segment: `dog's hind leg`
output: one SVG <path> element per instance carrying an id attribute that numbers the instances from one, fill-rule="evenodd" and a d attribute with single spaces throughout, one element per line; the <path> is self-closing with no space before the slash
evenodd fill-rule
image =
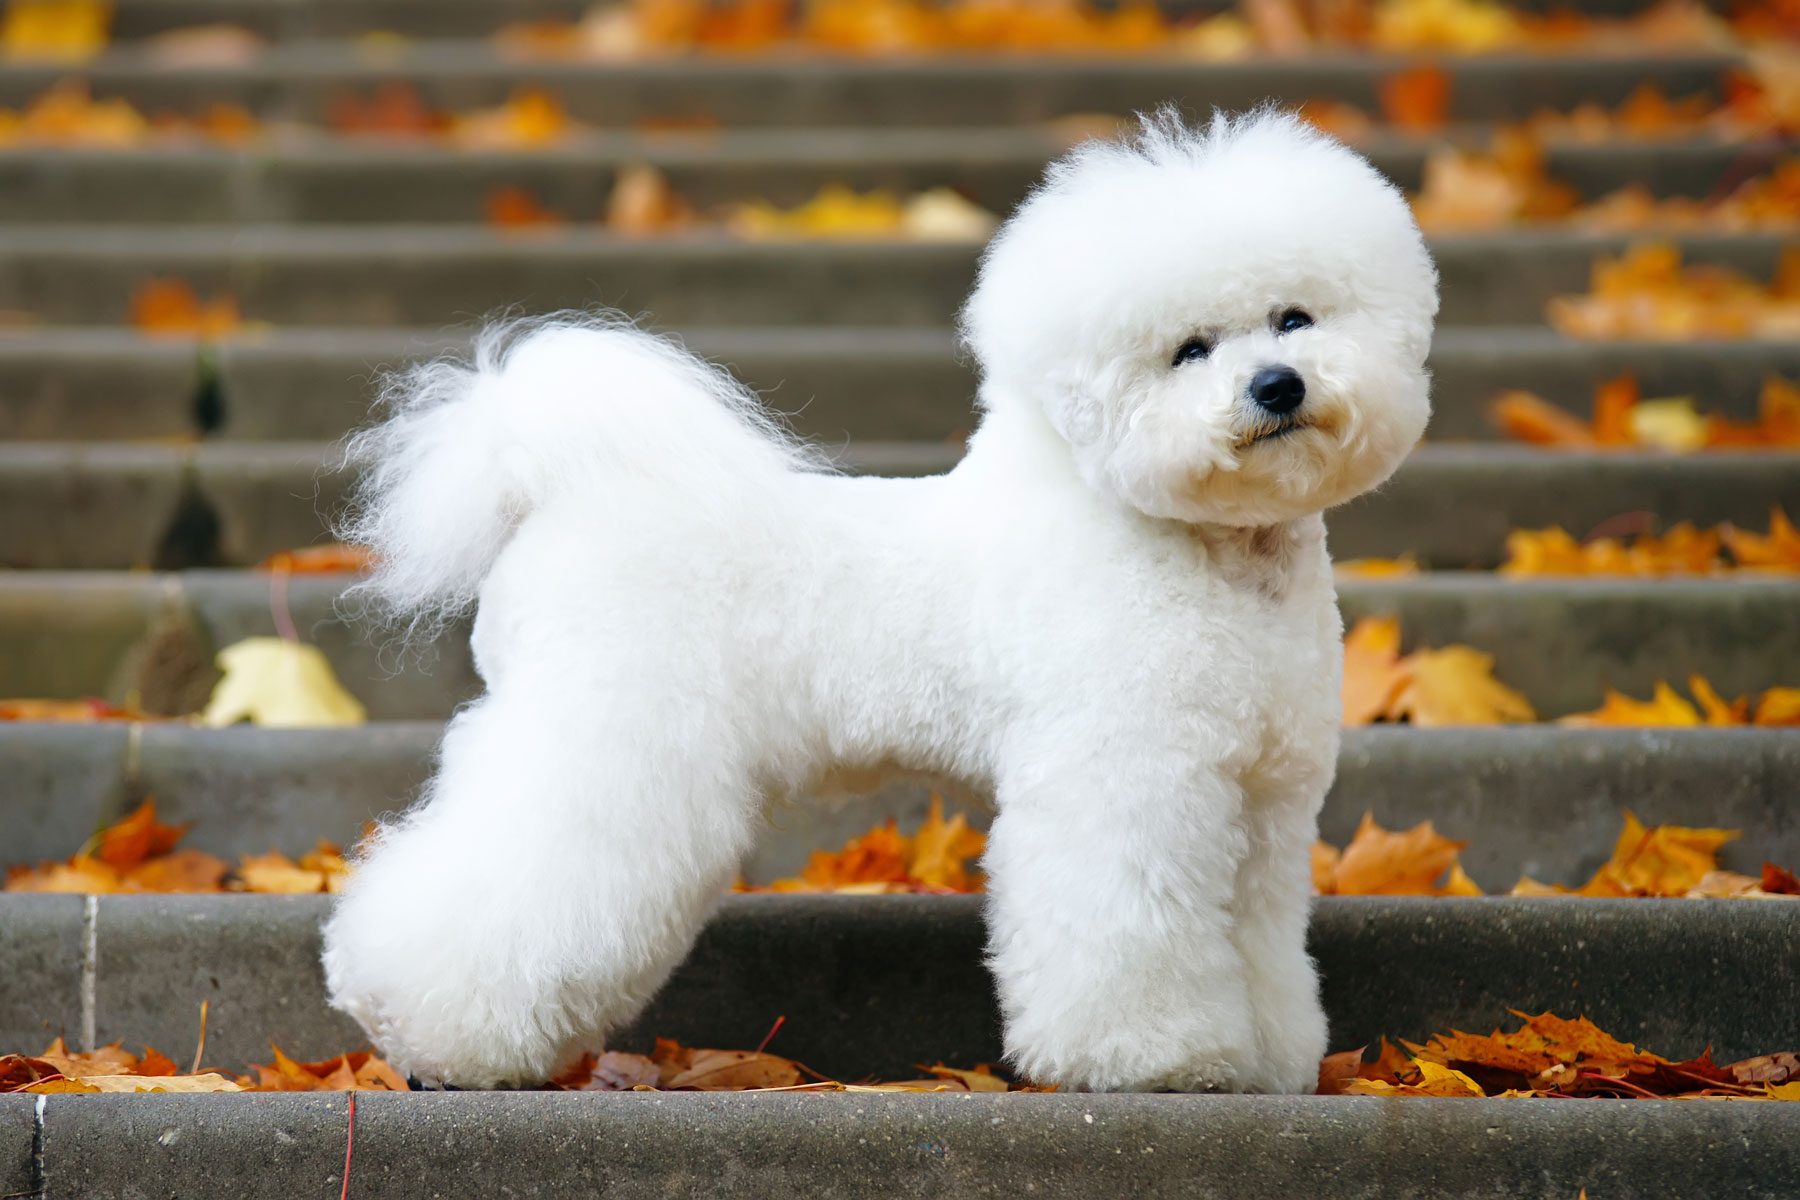
<path id="1" fill-rule="evenodd" d="M 326 928 L 324 956 L 333 1003 L 356 1018 L 400 1071 L 432 1083 L 479 1087 L 542 1081 L 578 1050 L 631 1018 L 686 953 L 714 897 L 726 887 L 749 840 L 756 800 L 730 764 L 726 737 L 669 688 L 633 704 L 581 705 L 568 695 L 508 680 L 504 688 L 457 716 L 446 735 L 440 768 L 421 806 L 381 833 Z"/>

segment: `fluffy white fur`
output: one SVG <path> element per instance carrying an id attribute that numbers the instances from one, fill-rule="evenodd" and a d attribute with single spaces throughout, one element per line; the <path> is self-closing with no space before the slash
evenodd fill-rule
<path id="1" fill-rule="evenodd" d="M 406 1073 L 468 1087 L 538 1080 L 633 1016 L 678 962 L 753 838 L 766 800 L 896 768 L 954 776 L 997 797 L 988 853 L 990 948 L 1011 1062 L 1031 1078 L 1073 1088 L 1292 1091 L 1310 1089 L 1326 1033 L 1306 937 L 1309 845 L 1338 750 L 1340 631 L 1320 512 L 1383 482 L 1421 434 L 1429 412 L 1425 354 L 1437 305 L 1435 271 L 1403 199 L 1359 156 L 1288 118 L 1263 114 L 1193 129 L 1156 117 L 1130 142 L 1088 144 L 1058 163 L 990 245 L 963 327 L 983 371 L 981 424 L 958 468 L 934 479 L 842 478 L 780 434 L 744 388 L 674 346 L 616 322 L 558 319 L 489 334 L 471 365 L 434 363 L 397 381 L 391 418 L 354 445 L 373 464 L 352 533 L 381 556 L 365 597 L 425 620 L 478 605 L 472 646 L 488 692 L 454 718 L 425 801 L 378 837 L 327 927 L 325 961 L 333 998 Z M 1298 369 L 1308 390 L 1290 430 L 1246 398 L 1250 376 L 1274 363 Z M 1178 346 L 1203 336 L 1210 356 L 1174 365 Z M 1277 333 L 1292 308 L 1315 324 Z"/>

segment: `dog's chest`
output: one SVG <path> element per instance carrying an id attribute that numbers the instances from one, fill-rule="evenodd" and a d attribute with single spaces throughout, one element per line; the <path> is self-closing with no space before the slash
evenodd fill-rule
<path id="1" fill-rule="evenodd" d="M 1210 693 L 1206 706 L 1231 718 L 1241 739 L 1241 760 L 1248 770 L 1314 769 L 1335 759 L 1341 671 L 1340 622 L 1321 531 L 1288 529 L 1245 531 L 1209 548 L 1195 609 L 1204 622 L 1209 661 L 1193 685 Z"/>

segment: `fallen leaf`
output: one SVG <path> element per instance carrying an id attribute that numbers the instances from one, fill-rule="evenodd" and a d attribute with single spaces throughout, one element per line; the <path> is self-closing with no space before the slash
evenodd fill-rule
<path id="1" fill-rule="evenodd" d="M 1454 645 L 1436 649 L 1417 650 L 1404 660 L 1409 677 L 1392 704 L 1394 715 L 1420 726 L 1438 726 L 1527 722 L 1536 720 L 1536 713 L 1524 696 L 1493 677 L 1494 657 L 1466 646 Z"/>
<path id="2" fill-rule="evenodd" d="M 127 870 L 137 866 L 149 857 L 169 854 L 188 829 L 186 825 L 166 825 L 157 821 L 154 798 L 146 798 L 129 814 L 97 835 L 92 853 L 94 858 L 117 870 Z"/>
<path id="3" fill-rule="evenodd" d="M 985 836 L 979 831 L 969 828 L 964 814 L 960 813 L 948 821 L 944 819 L 942 798 L 934 794 L 931 799 L 928 815 L 912 839 L 910 861 L 906 870 L 910 880 L 931 888 L 960 892 L 979 890 L 979 879 L 968 870 L 968 861 L 979 856 L 985 848 Z"/>
<path id="4" fill-rule="evenodd" d="M 1379 1080 L 1357 1079 L 1348 1081 L 1343 1092 L 1349 1095 L 1457 1098 L 1462 1097 L 1480 1097 L 1485 1095 L 1483 1089 L 1464 1073 L 1427 1061 L 1416 1061 L 1416 1067 L 1420 1080 L 1415 1083 L 1391 1083 Z"/>
<path id="5" fill-rule="evenodd" d="M 251 1074 L 239 1078 L 237 1083 L 243 1090 L 263 1092 L 358 1091 L 385 1091 L 404 1092 L 410 1090 L 406 1081 L 383 1059 L 367 1051 L 360 1051 L 311 1062 L 302 1062 L 292 1059 L 277 1046 L 271 1045 L 274 1056 L 272 1063 L 251 1065 Z"/>
<path id="6" fill-rule="evenodd" d="M 1746 568 L 1792 571 L 1800 570 L 1800 530 L 1793 525 L 1782 507 L 1778 505 L 1771 510 L 1768 535 L 1759 535 L 1728 524 L 1721 529 L 1721 536 L 1739 565 Z"/>
<path id="7" fill-rule="evenodd" d="M 1764 381 L 1757 419 L 1745 423 L 1699 411 L 1689 397 L 1641 400 L 1635 382 L 1626 376 L 1605 382 L 1597 389 L 1594 416 L 1587 422 L 1531 393 L 1516 391 L 1502 392 L 1490 406 L 1490 417 L 1503 432 L 1517 440 L 1553 447 L 1584 449 L 1618 446 L 1649 446 L 1678 453 L 1713 448 L 1800 446 L 1800 387 L 1773 375 Z"/>
<path id="8" fill-rule="evenodd" d="M 1417 561 L 1412 555 L 1403 555 L 1397 558 L 1370 558 L 1335 561 L 1333 565 L 1336 576 L 1340 579 L 1390 579 L 1415 577 L 1421 572 Z"/>
<path id="9" fill-rule="evenodd" d="M 775 1055 L 760 1052 L 708 1049 L 689 1051 L 673 1057 L 669 1063 L 663 1063 L 660 1054 L 663 1044 L 659 1042 L 659 1054 L 651 1056 L 663 1067 L 661 1090 L 735 1091 L 796 1086 L 804 1082 L 804 1077 L 794 1062 Z"/>
<path id="10" fill-rule="evenodd" d="M 688 225 L 696 219 L 693 211 L 674 189 L 662 171 L 648 164 L 632 164 L 621 168 L 613 184 L 603 222 L 609 229 L 624 234 L 638 236 L 667 232 Z"/>
<path id="11" fill-rule="evenodd" d="M 1480 1035 L 1455 1031 L 1434 1036 L 1422 1045 L 1406 1043 L 1408 1054 L 1400 1054 L 1384 1039 L 1379 1060 L 1357 1065 L 1357 1079 L 1345 1086 L 1346 1093 L 1359 1095 L 1531 1098 L 1715 1099 L 1770 1100 L 1772 1089 L 1782 1087 L 1790 1054 L 1769 1055 L 1724 1067 L 1714 1064 L 1708 1054 L 1678 1063 L 1614 1037 L 1584 1018 L 1566 1019 L 1551 1013 L 1531 1015 L 1514 1011 L 1523 1023 L 1519 1029 Z M 1328 1058 L 1334 1078 L 1342 1074 L 1341 1055 Z"/>
<path id="12" fill-rule="evenodd" d="M 829 891 L 844 894 L 879 894 L 893 892 L 980 892 L 984 886 L 983 878 L 968 865 L 985 850 L 985 835 L 969 827 L 962 813 L 946 821 L 940 797 L 933 795 L 927 816 L 914 837 L 903 836 L 892 819 L 847 842 L 839 852 L 814 851 L 800 876 L 778 879 L 764 888 L 739 888 L 750 891 L 797 892 Z"/>
<path id="13" fill-rule="evenodd" d="M 1634 247 L 1618 258 L 1604 257 L 1595 263 L 1588 293 L 1551 298 L 1546 312 L 1551 325 L 1568 336 L 1587 339 L 1643 338 L 1657 340 L 1689 340 L 1697 338 L 1791 337 L 1800 332 L 1800 272 L 1787 264 L 1777 270 L 1772 282 L 1764 284 L 1736 271 L 1716 265 L 1682 265 L 1679 249 L 1668 243 L 1648 243 Z M 1799 260 L 1800 250 L 1790 249 L 1784 255 L 1784 264 Z"/>
<path id="14" fill-rule="evenodd" d="M 1440 65 L 1426 64 L 1391 74 L 1381 79 L 1378 88 L 1382 114 L 1396 127 L 1407 132 L 1421 134 L 1438 132 L 1448 121 L 1452 78 Z"/>
<path id="15" fill-rule="evenodd" d="M 448 133 L 453 140 L 467 148 L 512 149 L 539 147 L 555 143 L 573 134 L 578 128 L 558 100 L 548 92 L 537 88 L 522 88 L 497 107 L 457 115 L 449 122 Z"/>
<path id="16" fill-rule="evenodd" d="M 507 186 L 490 193 L 484 204 L 484 219 L 490 226 L 510 231 L 557 229 L 566 225 L 566 219 L 559 214 L 546 208 L 530 193 L 516 186 Z"/>
<path id="17" fill-rule="evenodd" d="M 337 681 L 324 654 L 315 646 L 273 637 L 254 637 L 221 649 L 217 657 L 223 675 L 199 720 L 215 729 L 247 720 L 255 724 L 275 728 L 357 725 L 366 721 L 366 710 Z"/>
<path id="18" fill-rule="evenodd" d="M 1468 894 L 1473 885 L 1460 871 L 1456 856 L 1468 844 L 1440 836 L 1429 820 L 1398 834 L 1379 827 L 1370 812 L 1365 814 L 1349 844 L 1336 857 L 1319 889 L 1322 894 L 1355 895 L 1445 895 L 1437 881 L 1451 872 L 1457 894 Z M 1315 855 L 1315 882 L 1319 881 L 1320 859 Z"/>
<path id="19" fill-rule="evenodd" d="M 291 550 L 280 551 L 263 560 L 258 566 L 261 570 L 294 574 L 360 572 L 368 570 L 373 564 L 373 554 L 367 547 L 336 543 L 330 543 Z"/>
<path id="20" fill-rule="evenodd" d="M 1365 1048 L 1360 1048 L 1328 1054 L 1321 1060 L 1315 1092 L 1321 1095 L 1340 1095 L 1345 1093 L 1350 1082 L 1358 1079 Z"/>
<path id="21" fill-rule="evenodd" d="M 926 190 L 910 198 L 902 209 L 899 226 L 900 232 L 912 240 L 934 242 L 980 242 L 991 236 L 998 224 L 996 216 L 946 186 Z"/>
<path id="22" fill-rule="evenodd" d="M 0 722 L 21 721 L 72 723 L 86 723 L 106 721 L 144 721 L 157 719 L 128 706 L 121 706 L 96 698 L 68 700 L 28 698 L 0 698 Z"/>
<path id="23" fill-rule="evenodd" d="M 203 301 L 186 281 L 174 279 L 153 279 L 139 286 L 131 300 L 131 319 L 134 327 L 145 334 L 221 338 L 238 331 L 243 324 L 235 299 L 228 295 L 219 296 L 210 301 Z"/>
<path id="24" fill-rule="evenodd" d="M 216 23 L 169 30 L 144 40 L 145 57 L 166 69 L 242 67 L 256 62 L 267 48 L 264 39 L 245 27 L 226 23 Z"/>
<path id="25" fill-rule="evenodd" d="M 1396 698 L 1407 681 L 1407 673 L 1400 660 L 1401 633 L 1398 618 L 1385 616 L 1362 618 L 1345 635 L 1342 692 L 1343 723 L 1352 726 L 1364 725 L 1388 715 Z"/>
<path id="26" fill-rule="evenodd" d="M 11 61 L 81 62 L 99 53 L 107 45 L 112 9 L 110 0 L 6 0 L 4 14 L 0 16 L 0 58 Z"/>
<path id="27" fill-rule="evenodd" d="M 1579 727 L 1612 726 L 1682 727 L 1704 725 L 1786 725 L 1800 720 L 1800 688 L 1770 688 L 1754 699 L 1745 696 L 1726 702 L 1702 676 L 1691 676 L 1687 684 L 1699 703 L 1690 703 L 1664 681 L 1657 681 L 1651 700 L 1641 701 L 1607 688 L 1600 708 L 1559 718 L 1559 723 Z"/>

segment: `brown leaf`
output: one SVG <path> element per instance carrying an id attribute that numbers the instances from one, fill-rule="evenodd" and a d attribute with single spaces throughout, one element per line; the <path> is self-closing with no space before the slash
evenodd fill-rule
<path id="1" fill-rule="evenodd" d="M 127 870 L 140 864 L 147 858 L 168 853 L 181 839 L 188 827 L 165 825 L 157 822 L 154 798 L 147 797 L 138 807 L 121 820 L 101 831 L 95 844 L 92 857 L 118 870 Z"/>
<path id="2" fill-rule="evenodd" d="M 660 1087 L 667 1090 L 730 1091 L 795 1086 L 804 1082 L 804 1076 L 792 1061 L 771 1054 L 748 1051 L 698 1049 L 692 1051 L 681 1060 L 681 1068 L 673 1073 L 665 1065 Z"/>
<path id="3" fill-rule="evenodd" d="M 1442 129 L 1448 120 L 1452 78 L 1442 67 L 1426 64 L 1391 74 L 1380 80 L 1379 94 L 1383 115 L 1399 129 L 1413 133 L 1432 133 Z"/>
<path id="4" fill-rule="evenodd" d="M 1322 1095 L 1344 1095 L 1349 1083 L 1359 1077 L 1359 1072 L 1363 1065 L 1362 1058 L 1365 1048 L 1361 1047 L 1353 1050 L 1343 1051 L 1326 1055 L 1320 1063 L 1316 1093 Z"/>
<path id="5" fill-rule="evenodd" d="M 1779 1052 L 1738 1061 L 1724 1067 L 1723 1071 L 1737 1082 L 1744 1084 L 1783 1084 L 1793 1080 L 1800 1080 L 1800 1055 L 1793 1052 Z"/>

